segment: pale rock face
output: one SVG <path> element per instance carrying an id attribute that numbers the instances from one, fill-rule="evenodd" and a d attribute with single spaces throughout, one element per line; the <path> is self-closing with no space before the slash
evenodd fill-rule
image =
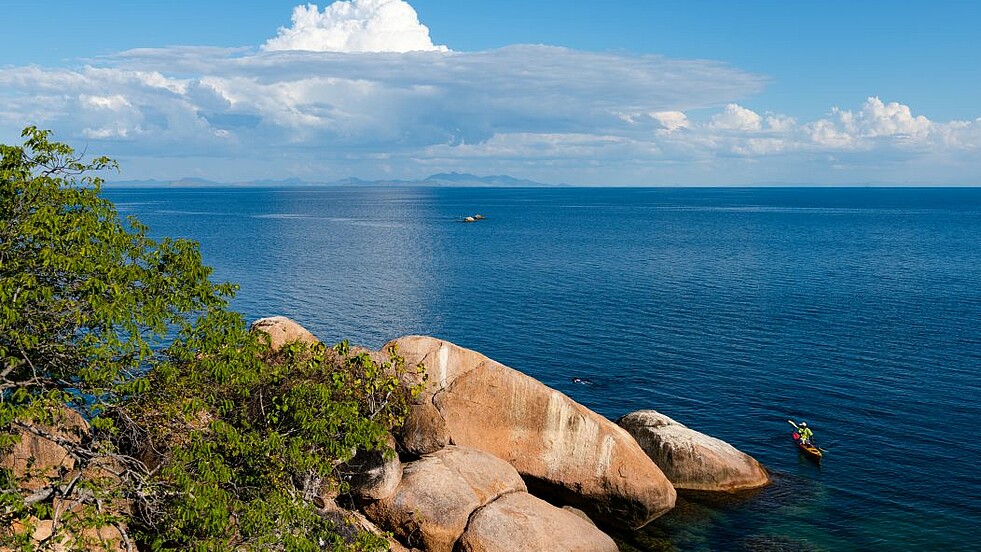
<path id="1" fill-rule="evenodd" d="M 628 431 L 678 489 L 704 491 L 722 491 L 731 492 L 761 487 L 769 483 L 769 477 L 764 467 L 753 458 L 719 439 L 697 432 L 654 410 L 642 410 L 625 416 L 617 422 Z"/>
<path id="2" fill-rule="evenodd" d="M 270 342 L 270 349 L 274 352 L 279 351 L 285 344 L 297 341 L 313 345 L 318 342 L 317 338 L 302 326 L 296 322 L 284 316 L 275 316 L 260 319 L 253 322 L 250 326 L 250 333 L 261 332 L 269 336 Z"/>
<path id="3" fill-rule="evenodd" d="M 393 347 L 404 357 L 408 367 L 423 364 L 426 368 L 427 383 L 423 391 L 413 402 L 406 420 L 397 435 L 400 444 L 405 451 L 415 455 L 422 455 L 436 452 L 449 444 L 450 438 L 443 415 L 439 412 L 433 401 L 435 392 L 443 389 L 463 371 L 491 360 L 482 354 L 447 343 L 446 346 L 441 346 L 442 342 L 426 336 L 408 336 L 390 342 L 381 348 L 386 351 Z M 422 383 L 422 376 L 411 371 L 404 376 L 406 385 L 414 385 Z"/>
<path id="4" fill-rule="evenodd" d="M 408 425 L 414 428 L 408 440 L 425 441 L 425 436 L 446 430 L 450 443 L 484 450 L 511 463 L 535 490 L 579 507 L 598 520 L 621 527 L 638 528 L 672 508 L 676 498 L 675 489 L 628 433 L 613 423 L 536 380 L 475 352 L 430 337 L 410 336 L 393 341 L 409 365 L 423 363 L 429 378 L 419 402 L 435 406 L 438 416 L 428 411 L 428 419 L 415 419 L 413 411 Z"/>
<path id="5" fill-rule="evenodd" d="M 456 548 L 457 552 L 511 552 L 519 550 L 525 552 L 616 552 L 618 548 L 614 541 L 590 522 L 569 511 L 557 508 L 527 493 L 512 493 L 502 497 L 479 510 L 472 516 L 466 531 L 462 536 Z"/>
<path id="6" fill-rule="evenodd" d="M 478 450 L 449 446 L 442 450 L 405 465 L 401 483 L 391 496 L 368 505 L 363 509 L 368 518 L 381 526 L 391 530 L 405 543 L 431 552 L 452 552 L 456 542 L 463 533 L 472 512 L 505 494 L 526 490 L 525 484 L 512 466 L 496 457 Z"/>

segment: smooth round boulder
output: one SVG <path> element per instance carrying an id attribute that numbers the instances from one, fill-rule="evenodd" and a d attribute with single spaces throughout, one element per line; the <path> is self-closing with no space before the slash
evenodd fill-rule
<path id="1" fill-rule="evenodd" d="M 402 450 L 417 456 L 433 453 L 442 449 L 449 444 L 449 436 L 445 421 L 439 411 L 432 403 L 430 396 L 426 402 L 415 402 L 409 405 L 409 411 L 402 426 L 396 429 L 395 433 Z"/>
<path id="2" fill-rule="evenodd" d="M 650 457 L 661 469 L 676 488 L 682 490 L 731 492 L 752 489 L 767 485 L 770 481 L 768 473 L 758 461 L 722 440 L 698 432 L 654 410 L 642 410 L 626 415 L 617 422 L 630 433 Z"/>
<path id="3" fill-rule="evenodd" d="M 513 493 L 501 497 L 474 513 L 466 530 L 456 547 L 456 552 L 511 552 L 519 550 L 523 552 L 617 552 L 618 548 L 614 541 L 590 522 L 569 511 L 558 508 L 527 493 Z"/>
<path id="4" fill-rule="evenodd" d="M 380 526 L 391 531 L 408 546 L 421 548 L 429 552 L 452 552 L 455 543 L 463 533 L 473 512 L 504 494 L 527 490 L 524 482 L 512 466 L 500 459 L 479 450 L 452 446 L 404 465 L 402 482 L 391 496 L 367 505 L 363 510 L 367 517 Z"/>
<path id="5" fill-rule="evenodd" d="M 285 316 L 275 316 L 258 319 L 250 325 L 250 333 L 260 332 L 268 336 L 271 351 L 278 352 L 284 345 L 297 341 L 311 345 L 319 342 L 317 338 L 310 332 L 298 323 Z"/>

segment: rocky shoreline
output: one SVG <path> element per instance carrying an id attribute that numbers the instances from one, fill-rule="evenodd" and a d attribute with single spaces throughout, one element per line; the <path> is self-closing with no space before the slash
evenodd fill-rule
<path id="1" fill-rule="evenodd" d="M 343 496 L 329 491 L 314 499 L 322 514 L 388 537 L 391 550 L 443 552 L 568 551 L 617 551 L 617 545 L 607 532 L 637 530 L 673 508 L 679 492 L 728 493 L 761 487 L 770 483 L 768 472 L 756 460 L 718 439 L 699 433 L 654 410 L 636 411 L 614 422 L 586 408 L 555 389 L 477 352 L 432 337 L 408 336 L 393 340 L 371 355 L 386 359 L 394 349 L 406 362 L 401 384 L 421 390 L 411 404 L 405 423 L 390 437 L 388 454 L 360 451 L 347 464 L 337 467 L 346 484 Z M 58 444 L 34 435 L 23 435 L 21 442 L 0 461 L 0 467 L 16 470 L 70 469 Z M 274 351 L 293 341 L 316 343 L 316 336 L 285 316 L 254 321 L 252 331 L 266 333 Z M 124 550 L 123 542 L 100 534 L 100 540 L 116 544 L 103 549 Z M 77 418 L 72 426 L 84 433 L 85 421 Z M 42 524 L 33 537 L 44 539 Z"/>
<path id="2" fill-rule="evenodd" d="M 351 494 L 355 496 L 361 514 L 379 528 L 394 535 L 393 550 L 460 551 L 615 551 L 618 546 L 601 528 L 636 530 L 673 508 L 678 490 L 727 493 L 763 487 L 770 482 L 767 470 L 754 459 L 721 440 L 700 433 L 654 411 L 639 411 L 612 422 L 530 377 L 476 352 L 430 336 L 403 336 L 384 345 L 378 355 L 395 348 L 411 369 L 405 385 L 422 384 L 423 390 L 412 404 L 406 423 L 392 438 L 397 456 L 361 464 L 361 474 L 352 477 Z M 271 334 L 273 348 L 294 339 L 315 340 L 311 333 L 289 319 L 279 317 L 257 321 L 252 327 Z"/>

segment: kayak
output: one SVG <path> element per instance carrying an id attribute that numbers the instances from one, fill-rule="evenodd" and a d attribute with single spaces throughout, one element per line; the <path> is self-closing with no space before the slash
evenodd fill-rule
<path id="1" fill-rule="evenodd" d="M 811 443 L 804 443 L 801 441 L 799 433 L 793 432 L 792 436 L 796 444 L 803 454 L 815 461 L 820 461 L 823 455 L 819 448 Z"/>

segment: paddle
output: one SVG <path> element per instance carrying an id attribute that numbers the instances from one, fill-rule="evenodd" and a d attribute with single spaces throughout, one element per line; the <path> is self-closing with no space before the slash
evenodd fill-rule
<path id="1" fill-rule="evenodd" d="M 787 420 L 788 424 L 789 423 L 797 429 L 799 430 L 799 426 L 794 422 L 791 420 Z M 825 449 L 814 445 L 817 449 L 823 452 L 827 452 L 829 451 Z"/>

